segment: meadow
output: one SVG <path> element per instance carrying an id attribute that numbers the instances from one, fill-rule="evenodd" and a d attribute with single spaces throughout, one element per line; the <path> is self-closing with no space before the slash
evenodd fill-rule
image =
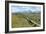
<path id="1" fill-rule="evenodd" d="M 20 28 L 25 27 L 39 27 L 41 23 L 41 18 L 40 13 L 12 13 L 12 28 L 18 28 L 22 27 Z"/>

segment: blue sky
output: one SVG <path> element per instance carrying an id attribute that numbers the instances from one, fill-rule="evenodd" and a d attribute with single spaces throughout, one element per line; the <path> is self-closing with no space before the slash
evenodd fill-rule
<path id="1" fill-rule="evenodd" d="M 41 11 L 41 7 L 33 6 L 16 6 L 12 5 L 11 7 L 11 11 L 14 12 L 21 12 L 28 11 L 26 12 L 30 11 L 34 12 L 35 11 Z"/>

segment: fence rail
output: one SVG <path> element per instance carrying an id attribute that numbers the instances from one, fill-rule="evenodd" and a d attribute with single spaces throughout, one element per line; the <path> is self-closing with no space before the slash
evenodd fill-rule
<path id="1" fill-rule="evenodd" d="M 28 19 L 30 18 L 22 14 L 25 19 L 30 23 L 28 24 L 32 23 L 32 26 L 40 26 L 40 24 L 39 24 L 34 21 L 30 19 Z"/>

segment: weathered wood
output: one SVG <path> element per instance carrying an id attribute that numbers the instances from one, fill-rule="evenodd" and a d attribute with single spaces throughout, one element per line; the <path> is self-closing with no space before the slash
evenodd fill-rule
<path id="1" fill-rule="evenodd" d="M 23 16 L 29 23 L 30 25 L 31 23 L 36 25 L 39 26 L 41 26 L 39 24 L 32 20 L 27 17 L 28 16 L 23 15 Z"/>

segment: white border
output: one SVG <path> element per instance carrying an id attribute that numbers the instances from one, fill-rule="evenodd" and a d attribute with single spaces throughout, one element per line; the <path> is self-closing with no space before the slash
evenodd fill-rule
<path id="1" fill-rule="evenodd" d="M 29 4 L 21 4 L 13 3 L 9 3 L 9 31 L 14 31 L 25 30 L 32 30 L 43 29 L 43 5 L 39 5 Z M 12 28 L 11 25 L 12 27 L 11 22 L 11 7 L 12 5 L 21 6 L 41 6 L 41 26 L 39 27 L 31 27 L 19 28 Z"/>

